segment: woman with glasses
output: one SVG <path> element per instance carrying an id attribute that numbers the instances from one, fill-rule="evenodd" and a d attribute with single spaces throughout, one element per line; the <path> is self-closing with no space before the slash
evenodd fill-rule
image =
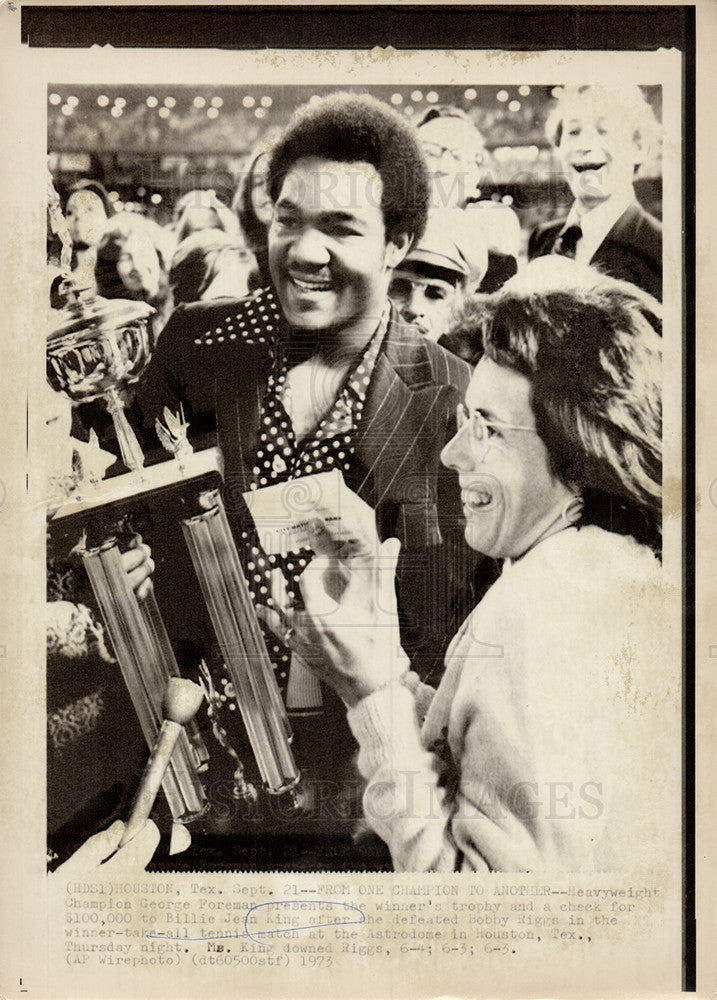
<path id="1" fill-rule="evenodd" d="M 478 230 L 489 247 L 488 267 L 480 287 L 481 292 L 488 293 L 496 291 L 517 271 L 521 242 L 520 224 L 517 215 L 508 205 L 484 196 L 479 187 L 484 177 L 488 158 L 484 138 L 466 113 L 460 109 L 449 105 L 430 106 L 417 124 L 418 134 L 432 180 L 432 206 L 433 210 L 450 209 L 463 209 L 469 212 L 470 224 Z"/>
<path id="2" fill-rule="evenodd" d="M 661 603 L 661 342 L 657 303 L 633 287 L 567 261 L 535 263 L 494 297 L 473 301 L 461 327 L 478 363 L 460 409 L 458 431 L 442 452 L 443 463 L 459 473 L 469 545 L 503 563 L 501 575 L 467 619 L 449 647 L 444 677 L 436 691 L 418 682 L 398 644 L 392 574 L 398 552 L 397 540 L 367 544 L 363 554 L 342 559 L 319 523 L 313 527 L 316 556 L 300 580 L 306 612 L 282 612 L 292 646 L 343 699 L 359 750 L 358 765 L 366 781 L 364 808 L 367 823 L 388 844 L 396 870 L 582 871 L 619 869 L 639 858 L 649 865 L 659 840 L 656 821 L 670 806 L 661 783 L 679 763 L 679 741 L 663 699 L 678 688 L 670 666 L 675 649 Z"/>

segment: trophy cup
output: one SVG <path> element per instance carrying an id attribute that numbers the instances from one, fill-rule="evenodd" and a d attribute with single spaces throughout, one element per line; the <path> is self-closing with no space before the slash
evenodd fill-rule
<path id="1" fill-rule="evenodd" d="M 52 388 L 65 394 L 74 402 L 90 402 L 102 397 L 112 417 L 123 463 L 132 471 L 143 467 L 144 457 L 136 436 L 125 414 L 122 392 L 136 382 L 150 357 L 150 334 L 148 322 L 155 310 L 146 303 L 123 299 L 109 300 L 94 296 L 79 296 L 58 312 L 57 320 L 47 339 L 47 376 Z"/>
<path id="2" fill-rule="evenodd" d="M 225 660 L 232 671 L 239 707 L 266 792 L 273 795 L 285 793 L 294 801 L 300 776 L 293 759 L 288 720 L 250 599 L 234 542 L 218 492 L 223 476 L 223 459 L 218 447 L 194 453 L 187 437 L 188 425 L 182 415 L 164 411 L 164 422 L 154 426 L 161 444 L 174 457 L 146 467 L 141 446 L 124 410 L 123 394 L 140 376 L 152 353 L 149 320 L 155 310 L 143 303 L 129 300 L 107 300 L 73 289 L 68 278 L 63 286 L 68 303 L 58 312 L 47 339 L 47 375 L 50 385 L 76 403 L 103 399 L 113 420 L 123 462 L 130 471 L 95 484 L 85 482 L 52 513 L 51 526 L 82 559 L 148 746 L 152 748 L 162 722 L 162 702 L 170 679 L 180 674 L 154 591 L 139 602 L 122 567 L 118 540 L 139 510 L 147 509 L 173 565 L 189 556 Z M 198 775 L 209 759 L 195 723 L 189 724 L 180 735 L 162 783 L 174 820 L 186 822 L 203 814 L 207 800 Z M 250 799 L 256 794 L 250 783 L 240 782 L 239 797 Z M 54 204 L 55 226 L 62 237 L 62 221 Z"/>

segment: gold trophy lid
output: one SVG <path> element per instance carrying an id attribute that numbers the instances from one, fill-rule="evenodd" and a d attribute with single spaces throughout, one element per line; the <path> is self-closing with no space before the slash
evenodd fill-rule
<path id="1" fill-rule="evenodd" d="M 57 317 L 54 325 L 48 336 L 48 342 L 54 343 L 71 334 L 79 340 L 84 336 L 95 337 L 99 334 L 120 329 L 132 323 L 149 318 L 156 310 L 145 302 L 127 299 L 107 299 L 97 296 L 88 296 L 69 303 L 62 309 L 57 311 Z"/>

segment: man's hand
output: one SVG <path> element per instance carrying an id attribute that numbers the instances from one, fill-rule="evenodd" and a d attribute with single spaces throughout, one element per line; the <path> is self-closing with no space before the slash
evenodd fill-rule
<path id="1" fill-rule="evenodd" d="M 151 556 L 151 551 L 148 545 L 144 544 L 140 535 L 135 535 L 130 543 L 130 548 L 125 552 L 121 554 L 121 560 L 124 568 L 128 575 L 129 581 L 138 599 L 143 601 L 151 591 L 153 586 L 151 576 L 155 568 L 155 563 Z"/>

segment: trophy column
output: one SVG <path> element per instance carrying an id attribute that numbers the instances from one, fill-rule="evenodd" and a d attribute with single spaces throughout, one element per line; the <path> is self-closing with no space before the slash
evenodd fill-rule
<path id="1" fill-rule="evenodd" d="M 83 561 L 114 647 L 116 656 L 148 746 L 153 747 L 162 722 L 162 702 L 170 677 L 179 674 L 171 647 L 155 626 L 159 613 L 151 593 L 143 603 L 137 600 L 122 566 L 116 540 L 108 539 L 104 544 L 82 553 Z M 206 797 L 198 775 L 192 749 L 186 731 L 182 729 L 162 783 L 173 818 L 178 821 L 187 822 L 198 817 L 206 808 Z"/>
<path id="2" fill-rule="evenodd" d="M 288 718 L 259 627 L 223 505 L 218 491 L 213 491 L 202 499 L 210 509 L 182 522 L 184 534 L 218 640 L 236 692 L 238 704 L 266 790 L 271 794 L 280 794 L 296 787 L 300 777 L 289 744 L 292 735 Z"/>

